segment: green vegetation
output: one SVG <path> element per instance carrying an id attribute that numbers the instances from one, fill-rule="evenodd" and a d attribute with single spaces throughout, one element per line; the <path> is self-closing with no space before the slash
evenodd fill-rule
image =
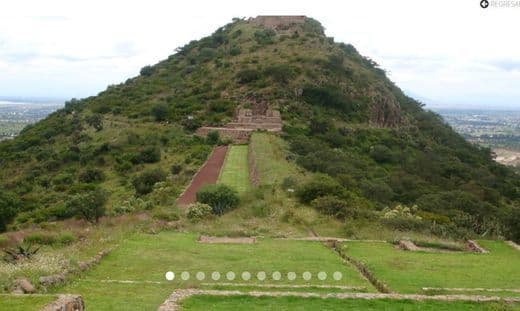
<path id="1" fill-rule="evenodd" d="M 39 310 L 47 304 L 51 302 L 57 298 L 57 296 L 51 295 L 0 295 L 0 310 L 19 311 L 33 311 Z"/>
<path id="2" fill-rule="evenodd" d="M 213 185 L 213 184 L 203 186 L 196 194 L 197 201 L 204 204 L 208 204 L 212 209 L 214 214 L 221 215 L 227 211 L 237 207 L 240 199 L 236 190 L 226 185 L 222 184 Z"/>
<path id="3" fill-rule="evenodd" d="M 422 287 L 447 288 L 489 288 L 516 289 L 520 288 L 520 270 L 512 263 L 520 261 L 520 253 L 507 244 L 497 241 L 479 241 L 480 245 L 489 251 L 489 254 L 479 254 L 463 252 L 430 253 L 397 250 L 392 244 L 382 243 L 348 242 L 344 244 L 344 252 L 349 256 L 364 263 L 377 279 L 387 284 L 391 290 L 403 293 L 421 293 Z M 493 292 L 478 292 L 482 295 L 497 295 Z M 511 293 L 508 295 L 519 295 Z"/>
<path id="4" fill-rule="evenodd" d="M 236 190 L 239 193 L 243 193 L 250 189 L 250 185 L 247 154 L 248 152 L 248 145 L 233 145 L 229 147 L 223 167 L 222 167 L 218 182 L 229 186 Z"/>
<path id="5" fill-rule="evenodd" d="M 288 149 L 285 142 L 278 136 L 271 134 L 257 132 L 252 134 L 250 144 L 251 151 L 258 174 L 259 181 L 261 185 L 280 185 L 287 178 L 292 176 L 294 178 L 299 177 L 300 172 L 295 164 L 287 161 L 286 156 Z"/>
<path id="6" fill-rule="evenodd" d="M 239 296 L 226 297 L 201 295 L 191 297 L 185 300 L 182 304 L 183 310 L 191 311 L 212 309 L 213 310 L 339 310 L 428 310 L 436 311 L 445 310 L 518 310 L 518 306 L 496 303 L 453 302 L 423 301 L 395 300 L 389 300 L 385 299 L 379 300 L 349 299 L 333 299 L 286 297 L 261 297 Z"/>
<path id="7" fill-rule="evenodd" d="M 265 271 L 269 277 L 275 271 L 280 271 L 284 277 L 276 284 L 301 284 L 306 282 L 300 277 L 293 281 L 289 281 L 285 277 L 289 271 L 295 271 L 299 277 L 306 271 L 311 271 L 314 275 L 319 271 L 327 271 L 330 275 L 335 271 L 341 271 L 344 277 L 339 281 L 332 280 L 320 281 L 315 277 L 308 283 L 319 284 L 365 286 L 368 291 L 373 291 L 369 283 L 364 280 L 354 268 L 346 265 L 332 252 L 317 242 L 289 241 L 261 239 L 255 244 L 202 244 L 196 242 L 197 234 L 163 233 L 155 235 L 146 235 L 140 234 L 132 236 L 104 259 L 100 265 L 89 271 L 81 278 L 65 286 L 53 290 L 58 293 L 78 293 L 83 296 L 88 307 L 95 310 L 127 310 L 129 305 L 136 310 L 156 309 L 176 287 L 187 287 L 203 283 L 195 279 L 196 272 L 201 271 L 206 274 L 206 282 L 212 283 L 210 276 L 213 271 L 219 271 L 224 279 L 227 271 L 234 271 L 238 277 L 232 282 L 243 283 L 239 276 L 242 271 L 249 271 L 253 276 L 260 271 Z M 148 284 L 144 283 L 130 284 L 100 282 L 104 280 L 124 280 L 161 282 L 161 284 Z M 165 271 L 174 271 L 177 275 L 171 283 L 164 280 Z M 191 276 L 190 281 L 180 281 L 181 271 L 188 271 Z M 254 284 L 262 281 L 249 281 Z M 298 258 L 297 265 L 294 258 Z"/>

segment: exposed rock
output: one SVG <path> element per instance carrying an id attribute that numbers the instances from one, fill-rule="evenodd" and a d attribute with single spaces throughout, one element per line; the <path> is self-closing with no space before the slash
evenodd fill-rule
<path id="1" fill-rule="evenodd" d="M 480 246 L 477 242 L 472 240 L 468 240 L 466 243 L 466 247 L 470 250 L 474 252 L 481 253 L 489 253 L 489 252 Z"/>
<path id="2" fill-rule="evenodd" d="M 236 238 L 226 237 L 217 237 L 205 236 L 203 235 L 198 238 L 198 242 L 201 243 L 208 243 L 212 244 L 214 243 L 235 244 L 233 243 L 240 244 L 251 244 L 256 243 L 256 238 L 254 237 L 240 237 Z"/>
<path id="3" fill-rule="evenodd" d="M 21 293 L 33 293 L 37 291 L 30 281 L 26 278 L 18 278 L 20 279 L 16 279 L 14 283 L 15 290 L 18 289 L 19 289 L 23 292 Z"/>
<path id="4" fill-rule="evenodd" d="M 67 279 L 66 278 L 65 274 L 61 273 L 63 274 L 57 274 L 53 275 L 45 276 L 40 277 L 39 280 L 40 284 L 44 286 L 50 286 L 58 284 L 63 282 Z"/>
<path id="5" fill-rule="evenodd" d="M 411 241 L 409 240 L 400 240 L 398 244 L 398 247 L 403 250 L 414 251 L 418 251 L 421 249 Z"/>
<path id="6" fill-rule="evenodd" d="M 84 301 L 80 295 L 60 295 L 56 301 L 50 303 L 39 311 L 85 311 L 85 306 Z"/>

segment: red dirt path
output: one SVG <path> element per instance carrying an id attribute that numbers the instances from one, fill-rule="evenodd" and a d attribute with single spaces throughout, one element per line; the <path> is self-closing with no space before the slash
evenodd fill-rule
<path id="1" fill-rule="evenodd" d="M 209 158 L 203 166 L 197 173 L 192 180 L 191 184 L 189 186 L 181 195 L 176 201 L 178 205 L 187 205 L 196 201 L 196 193 L 203 185 L 208 184 L 214 184 L 217 180 L 227 152 L 228 146 L 220 146 L 215 148 Z"/>

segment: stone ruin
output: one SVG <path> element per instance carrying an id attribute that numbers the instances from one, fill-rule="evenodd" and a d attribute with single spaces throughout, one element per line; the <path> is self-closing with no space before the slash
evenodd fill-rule
<path id="1" fill-rule="evenodd" d="M 254 18 L 250 18 L 247 23 L 249 23 L 271 29 L 278 32 L 282 31 L 293 30 L 298 28 L 302 26 L 305 22 L 307 16 L 299 15 L 275 16 L 270 16 L 264 15 L 266 16 L 258 16 Z"/>
<path id="2" fill-rule="evenodd" d="M 246 143 L 253 131 L 260 130 L 277 133 L 282 131 L 282 120 L 279 111 L 270 107 L 266 102 L 255 102 L 251 104 L 251 108 L 246 108 L 242 106 L 237 107 L 234 120 L 228 123 L 223 127 L 201 127 L 195 133 L 200 136 L 205 136 L 212 131 L 218 131 L 221 137 L 229 139 L 236 143 Z"/>

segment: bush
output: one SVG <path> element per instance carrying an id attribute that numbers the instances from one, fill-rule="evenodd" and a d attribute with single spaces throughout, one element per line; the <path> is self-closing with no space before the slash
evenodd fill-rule
<path id="1" fill-rule="evenodd" d="M 207 204 L 211 206 L 214 214 L 220 215 L 229 210 L 238 206 L 239 202 L 239 197 L 237 192 L 233 189 L 226 185 L 220 184 L 218 185 L 207 185 L 202 188 L 197 192 L 196 197 L 198 202 Z"/>
<path id="2" fill-rule="evenodd" d="M 265 30 L 261 30 L 255 31 L 254 36 L 255 41 L 259 44 L 262 45 L 270 44 L 274 42 L 274 38 L 276 34 L 275 30 L 269 29 L 263 29 Z"/>
<path id="3" fill-rule="evenodd" d="M 161 149 L 157 146 L 151 145 L 153 146 L 147 146 L 142 149 L 138 154 L 133 154 L 131 157 L 131 161 L 133 164 L 146 163 L 155 163 L 160 161 L 161 157 Z"/>
<path id="4" fill-rule="evenodd" d="M 166 175 L 161 169 L 155 168 L 157 169 L 152 169 L 146 170 L 137 176 L 131 181 L 135 189 L 137 195 L 144 195 L 149 193 L 153 191 L 153 186 L 158 182 L 166 180 Z"/>
<path id="5" fill-rule="evenodd" d="M 340 184 L 329 176 L 319 174 L 321 175 L 316 175 L 310 180 L 304 183 L 297 189 L 296 194 L 299 199 L 302 203 L 308 204 L 315 199 L 322 196 L 333 195 L 338 196 L 342 194 L 343 190 Z"/>
<path id="6" fill-rule="evenodd" d="M 253 69 L 246 69 L 239 71 L 236 75 L 236 77 L 239 83 L 244 84 L 252 82 L 257 80 L 260 78 L 260 74 L 257 70 Z"/>
<path id="7" fill-rule="evenodd" d="M 180 217 L 176 211 L 170 209 L 166 210 L 167 209 L 161 209 L 163 210 L 158 210 L 153 213 L 153 217 L 156 219 L 166 221 L 168 222 L 175 221 L 179 220 Z"/>
<path id="8" fill-rule="evenodd" d="M 311 206 L 320 212 L 324 214 L 334 216 L 340 218 L 345 218 L 347 215 L 347 211 L 349 208 L 348 204 L 344 201 L 335 196 L 328 195 L 326 196 L 318 197 L 311 202 Z M 351 214 L 353 213 L 348 213 Z"/>
<path id="9" fill-rule="evenodd" d="M 75 214 L 80 216 L 89 222 L 93 223 L 97 223 L 102 216 L 104 216 L 106 211 L 105 206 L 108 196 L 106 192 L 100 189 L 95 189 L 95 190 L 73 196 L 66 204 L 66 207 L 75 211 Z"/>
<path id="10" fill-rule="evenodd" d="M 89 125 L 95 128 L 97 132 L 98 131 L 101 131 L 103 128 L 103 116 L 100 114 L 98 112 L 87 117 L 86 121 L 88 125 Z"/>
<path id="11" fill-rule="evenodd" d="M 140 71 L 140 75 L 145 76 L 151 76 L 153 73 L 154 72 L 154 68 L 152 66 L 146 65 L 148 66 L 144 66 Z"/>
<path id="12" fill-rule="evenodd" d="M 170 172 L 171 170 L 172 175 L 176 175 L 180 173 L 181 172 L 183 167 L 181 166 L 183 165 L 177 164 L 173 164 L 171 167 Z"/>
<path id="13" fill-rule="evenodd" d="M 214 130 L 209 132 L 208 133 L 206 139 L 207 143 L 211 145 L 217 145 L 220 141 L 220 135 L 218 131 Z"/>
<path id="14" fill-rule="evenodd" d="M 159 103 L 152 108 L 151 112 L 155 119 L 158 122 L 167 120 L 169 112 L 169 109 L 167 105 L 163 103 Z"/>
<path id="15" fill-rule="evenodd" d="M 211 215 L 213 214 L 213 210 L 211 206 L 207 204 L 201 203 L 195 203 L 193 204 L 192 204 L 188 207 L 187 218 L 192 221 L 198 221 L 207 218 Z"/>
<path id="16" fill-rule="evenodd" d="M 104 174 L 101 170 L 93 168 L 87 168 L 86 170 L 81 173 L 78 177 L 79 181 L 86 183 L 99 182 L 104 180 L 105 176 Z"/>
<path id="17" fill-rule="evenodd" d="M 16 214 L 18 209 L 19 203 L 15 196 L 0 189 L 0 232 L 5 231 L 6 225 L 10 223 Z"/>

